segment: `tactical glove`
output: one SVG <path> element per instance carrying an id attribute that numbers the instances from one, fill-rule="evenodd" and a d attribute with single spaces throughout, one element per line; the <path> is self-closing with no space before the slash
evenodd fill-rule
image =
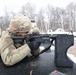
<path id="1" fill-rule="evenodd" d="M 41 43 L 36 41 L 31 41 L 33 42 L 28 43 L 28 45 L 31 50 L 32 51 L 37 50 L 39 47 Z"/>

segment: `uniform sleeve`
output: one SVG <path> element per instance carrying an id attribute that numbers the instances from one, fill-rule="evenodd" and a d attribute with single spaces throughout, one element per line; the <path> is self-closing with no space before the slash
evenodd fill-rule
<path id="1" fill-rule="evenodd" d="M 0 42 L 1 41 L 2 42 L 0 46 L 1 52 L 1 57 L 5 65 L 10 66 L 11 66 L 17 63 L 26 57 L 30 52 L 31 51 L 27 44 L 24 45 L 16 49 L 13 44 L 13 42 L 11 38 L 9 37 L 4 37 L 6 38 L 1 38 Z"/>

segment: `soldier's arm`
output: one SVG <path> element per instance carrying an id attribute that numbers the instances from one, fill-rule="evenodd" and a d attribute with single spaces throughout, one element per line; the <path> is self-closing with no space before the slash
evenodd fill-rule
<path id="1" fill-rule="evenodd" d="M 27 56 L 30 52 L 31 51 L 27 44 L 24 45 L 16 49 L 13 44 L 13 42 L 11 38 L 7 36 L 5 38 L 1 38 L 0 42 L 1 42 L 0 48 L 1 50 L 1 57 L 5 65 L 9 66 L 13 65 L 17 63 Z"/>

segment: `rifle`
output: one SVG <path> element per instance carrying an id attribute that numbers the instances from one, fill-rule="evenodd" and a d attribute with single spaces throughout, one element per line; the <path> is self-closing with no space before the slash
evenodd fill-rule
<path id="1" fill-rule="evenodd" d="M 24 44 L 24 40 L 31 42 L 31 40 L 35 40 L 36 42 L 41 41 L 42 44 L 49 43 L 51 45 L 47 45 L 49 46 L 47 47 L 38 54 L 41 54 L 47 51 L 48 50 L 50 49 L 48 48 L 50 48 L 52 44 L 54 39 L 55 39 L 56 35 L 53 36 L 49 34 L 38 34 L 32 33 L 34 34 L 29 34 L 25 36 L 11 36 L 12 40 L 13 38 L 14 44 L 14 45 L 18 43 L 20 43 L 22 46 Z M 40 38 L 38 39 L 36 41 L 36 38 Z"/>
<path id="2" fill-rule="evenodd" d="M 36 38 L 40 38 L 41 39 L 41 43 L 43 43 L 47 41 L 50 42 L 50 39 L 56 39 L 54 38 L 58 35 L 45 34 L 36 34 L 38 35 L 34 34 L 29 34 L 25 36 L 11 36 L 11 37 L 15 43 L 21 42 L 22 41 L 23 42 L 25 40 L 30 40 L 28 41 L 33 40 L 39 41 L 37 40 L 36 39 Z"/>
<path id="3" fill-rule="evenodd" d="M 41 54 L 47 51 L 47 50 L 49 50 L 49 49 L 54 40 L 55 40 L 55 64 L 56 64 L 56 66 L 59 66 L 59 67 L 73 67 L 73 62 L 71 60 L 68 59 L 68 57 L 67 57 L 67 51 L 69 47 L 74 45 L 74 35 L 68 35 L 68 34 L 53 34 L 51 35 L 51 34 L 39 34 L 39 35 L 35 35 L 35 34 L 29 34 L 26 36 L 23 37 L 23 36 L 13 36 L 11 37 L 13 39 L 14 43 L 22 42 L 22 44 L 25 44 L 23 43 L 24 42 L 24 40 L 27 40 L 27 39 L 30 41 L 30 37 L 32 40 L 35 40 L 36 38 L 40 38 L 41 39 L 41 43 L 47 43 L 47 42 L 50 42 L 50 45 L 38 54 Z M 38 40 L 36 40 L 37 42 Z M 62 62 L 65 62 L 65 63 Z M 50 40 L 50 39 L 52 39 Z M 67 63 L 65 64 L 65 63 Z"/>

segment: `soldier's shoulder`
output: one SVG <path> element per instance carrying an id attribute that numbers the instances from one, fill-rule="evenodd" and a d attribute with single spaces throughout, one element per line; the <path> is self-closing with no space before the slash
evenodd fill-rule
<path id="1" fill-rule="evenodd" d="M 1 37 L 10 37 L 9 32 L 7 31 L 2 31 Z"/>

